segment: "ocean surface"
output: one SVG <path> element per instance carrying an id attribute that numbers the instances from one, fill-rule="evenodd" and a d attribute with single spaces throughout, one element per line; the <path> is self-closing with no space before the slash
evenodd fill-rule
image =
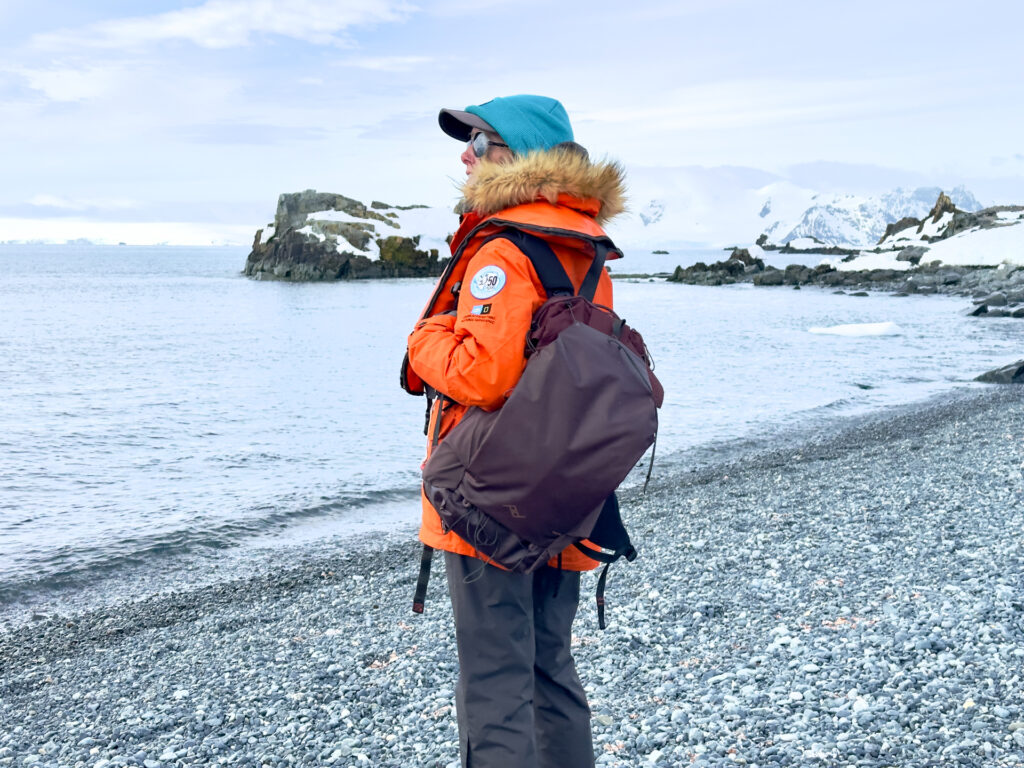
<path id="1" fill-rule="evenodd" d="M 247 548 L 413 525 L 418 518 L 418 468 L 423 455 L 423 400 L 401 392 L 397 381 L 405 340 L 432 288 L 430 279 L 299 285 L 254 281 L 241 276 L 246 249 L 0 245 L 0 615 L 144 568 L 171 568 L 182 558 L 215 560 Z M 617 311 L 645 335 L 666 391 L 657 452 L 670 463 L 695 447 L 919 399 L 969 383 L 977 374 L 1019 358 L 1024 326 L 1019 321 L 967 319 L 965 300 L 945 297 L 852 297 L 815 289 L 702 288 L 637 279 L 615 281 Z M 664 254 L 653 269 L 647 254 L 612 265 L 616 272 L 651 271 L 713 258 L 719 251 Z M 811 333 L 810 328 L 886 322 L 887 336 L 845 336 Z"/>

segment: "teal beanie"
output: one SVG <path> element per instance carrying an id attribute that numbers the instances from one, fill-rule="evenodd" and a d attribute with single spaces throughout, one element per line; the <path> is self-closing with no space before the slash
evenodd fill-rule
<path id="1" fill-rule="evenodd" d="M 538 95 L 523 94 L 496 98 L 478 106 L 467 106 L 466 111 L 479 117 L 492 127 L 516 154 L 523 154 L 533 150 L 549 149 L 560 143 L 574 141 L 574 136 L 567 112 L 558 100 Z"/>

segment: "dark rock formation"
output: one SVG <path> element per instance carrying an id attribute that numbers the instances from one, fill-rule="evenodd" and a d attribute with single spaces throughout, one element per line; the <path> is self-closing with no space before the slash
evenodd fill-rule
<path id="1" fill-rule="evenodd" d="M 861 253 L 861 249 L 851 249 L 838 246 L 827 246 L 823 244 L 809 248 L 797 248 L 788 243 L 780 246 L 769 242 L 766 234 L 762 233 L 754 243 L 767 251 L 775 251 L 786 254 L 801 254 L 824 255 L 855 257 Z"/>
<path id="2" fill-rule="evenodd" d="M 788 266 L 783 271 L 769 266 L 761 274 L 753 275 L 752 282 L 757 286 L 771 286 L 790 285 L 796 287 L 815 284 L 822 285 L 837 285 L 842 284 L 841 277 L 843 273 L 837 272 L 833 266 L 824 264 L 813 267 L 793 264 Z"/>
<path id="3" fill-rule="evenodd" d="M 1024 212 L 1024 206 L 995 206 L 975 212 L 957 212 L 945 232 L 945 236 L 950 237 L 960 232 L 975 228 L 988 229 L 1000 226 L 1006 226 L 1007 222 L 1000 220 L 998 214 L 1004 212 Z"/>
<path id="4" fill-rule="evenodd" d="M 710 266 L 703 262 L 699 262 L 688 268 L 677 267 L 667 281 L 698 285 L 719 285 L 736 283 L 752 275 L 759 273 L 765 269 L 764 263 L 761 259 L 752 257 L 747 249 L 735 248 L 728 260 L 717 262 Z"/>
<path id="5" fill-rule="evenodd" d="M 770 266 L 766 267 L 761 259 L 751 256 L 747 250 L 736 248 L 728 260 L 710 265 L 699 262 L 687 268 L 678 267 L 668 281 L 699 285 L 718 285 L 749 281 L 759 286 L 774 286 L 787 285 L 797 287 L 810 284 L 842 284 L 842 276 L 850 273 L 838 273 L 833 266 L 826 264 L 810 267 L 799 265 L 790 265 L 783 270 Z"/>
<path id="6" fill-rule="evenodd" d="M 976 304 L 984 304 L 989 306 L 1004 307 L 1008 304 L 1007 294 L 998 291 L 985 297 L 975 301 Z"/>
<path id="7" fill-rule="evenodd" d="M 1020 360 L 1007 366 L 989 371 L 977 377 L 975 381 L 989 383 L 1012 384 L 1010 383 L 1024 384 L 1024 360 Z"/>
<path id="8" fill-rule="evenodd" d="M 782 271 L 772 267 L 768 267 L 760 274 L 753 276 L 752 281 L 754 285 L 770 287 L 781 286 L 784 282 L 784 275 Z"/>
<path id="9" fill-rule="evenodd" d="M 445 264 L 435 249 L 419 250 L 420 235 L 402 236 L 388 232 L 400 229 L 395 211 L 427 206 L 393 206 L 374 200 L 369 208 L 359 201 L 336 194 L 307 190 L 300 193 L 283 194 L 279 197 L 272 235 L 263 243 L 263 229 L 257 232 L 243 273 L 254 278 L 294 281 L 322 281 L 392 277 L 437 276 Z M 321 212 L 341 212 L 356 221 L 340 221 L 329 218 L 311 219 L 310 215 Z"/>
<path id="10" fill-rule="evenodd" d="M 784 271 L 783 280 L 785 285 L 798 285 L 809 282 L 812 270 L 808 267 L 801 265 L 792 264 L 787 266 Z"/>
<path id="11" fill-rule="evenodd" d="M 898 221 L 888 224 L 882 237 L 878 242 L 880 243 L 892 235 L 896 233 L 912 227 L 917 228 L 921 226 L 922 220 L 912 217 L 904 217 Z"/>
<path id="12" fill-rule="evenodd" d="M 1000 288 L 991 294 L 980 290 L 974 300 L 975 307 L 967 312 L 967 316 L 990 318 L 1008 317 L 1017 318 L 1024 318 L 1024 279 L 1017 281 L 1012 273 L 1003 285 L 987 286 Z M 1019 289 L 1012 289 L 1017 285 L 1021 285 Z M 1024 274 L 1024 269 L 1019 273 Z"/>
<path id="13" fill-rule="evenodd" d="M 936 224 L 945 213 L 963 213 L 954 204 L 950 197 L 943 192 L 940 192 L 935 204 L 925 219 L 929 219 Z"/>
<path id="14" fill-rule="evenodd" d="M 763 270 L 764 264 L 761 260 L 751 256 L 748 249 L 744 248 L 734 247 L 731 253 L 729 260 L 738 260 L 746 266 L 752 266 L 759 265 Z"/>
<path id="15" fill-rule="evenodd" d="M 276 230 L 282 233 L 285 229 L 302 227 L 306 222 L 309 214 L 324 211 L 339 211 L 358 218 L 378 221 L 395 228 L 399 226 L 383 215 L 369 209 L 359 201 L 335 193 L 320 193 L 314 190 L 305 190 L 304 192 L 283 194 L 279 197 L 274 224 Z"/>

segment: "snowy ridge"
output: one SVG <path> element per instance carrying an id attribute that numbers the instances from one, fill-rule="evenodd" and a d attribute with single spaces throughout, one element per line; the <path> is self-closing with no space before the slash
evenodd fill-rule
<path id="1" fill-rule="evenodd" d="M 840 270 L 889 269 L 904 270 L 912 266 L 905 256 L 909 251 L 916 251 L 916 260 L 922 263 L 938 262 L 952 266 L 975 266 L 1024 265 L 1024 209 L 995 211 L 991 216 L 983 216 L 984 210 L 976 217 L 981 223 L 951 235 L 946 235 L 954 221 L 954 213 L 944 212 L 936 219 L 930 218 L 892 234 L 881 243 L 876 252 L 864 252 L 849 261 L 839 259 L 825 260 Z"/>

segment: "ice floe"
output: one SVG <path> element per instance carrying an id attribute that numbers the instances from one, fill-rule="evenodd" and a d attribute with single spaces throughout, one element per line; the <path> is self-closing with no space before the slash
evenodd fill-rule
<path id="1" fill-rule="evenodd" d="M 852 337 L 900 335 L 903 331 L 898 324 L 891 322 L 845 324 L 827 327 L 813 327 L 809 329 L 809 333 L 828 335 L 832 335 Z"/>

